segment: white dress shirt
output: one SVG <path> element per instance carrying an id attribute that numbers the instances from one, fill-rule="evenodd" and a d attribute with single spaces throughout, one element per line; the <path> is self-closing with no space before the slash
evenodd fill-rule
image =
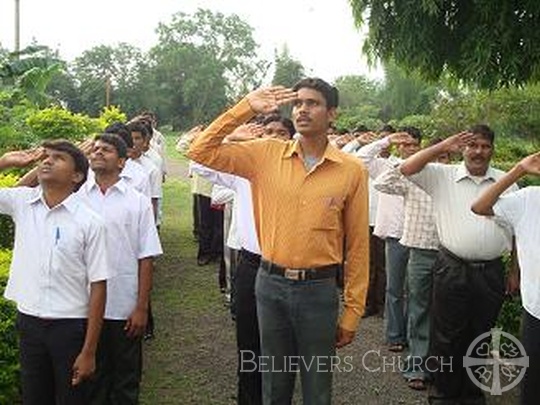
<path id="1" fill-rule="evenodd" d="M 228 232 L 226 240 L 226 244 L 230 249 L 240 250 L 242 246 L 238 234 L 237 215 L 235 211 L 235 198 L 236 194 L 234 190 L 218 184 L 215 184 L 212 189 L 211 203 L 216 205 L 225 204 L 225 210 L 224 214 L 227 214 L 227 210 L 230 210 L 231 215 Z"/>
<path id="2" fill-rule="evenodd" d="M 10 274 L 4 296 L 16 302 L 19 311 L 28 315 L 45 318 L 87 318 L 90 293 L 90 283 L 109 279 L 109 263 L 107 259 L 105 226 L 101 217 L 80 201 L 76 194 L 71 195 L 55 207 L 49 208 L 44 200 L 41 188 L 16 187 L 0 189 L 0 212 L 11 216 L 15 222 L 16 232 Z"/>
<path id="3" fill-rule="evenodd" d="M 432 197 L 439 239 L 442 245 L 456 255 L 467 260 L 490 260 L 500 256 L 511 248 L 511 236 L 496 225 L 493 221 L 481 216 L 475 215 L 471 210 L 471 205 L 482 192 L 491 184 L 504 175 L 504 172 L 490 167 L 485 175 L 481 177 L 471 176 L 463 163 L 452 165 L 430 163 L 419 173 L 407 177 L 425 191 Z"/>
<path id="4" fill-rule="evenodd" d="M 161 171 L 154 163 L 150 158 L 142 154 L 139 158 L 135 159 L 130 159 L 133 163 L 137 164 L 149 175 L 150 189 L 151 199 L 158 199 L 162 198 L 162 186 L 163 180 Z"/>
<path id="5" fill-rule="evenodd" d="M 150 176 L 148 172 L 143 169 L 140 165 L 136 163 L 131 159 L 127 159 L 124 168 L 119 176 L 127 180 L 128 184 L 149 198 L 152 198 L 152 194 L 150 184 Z M 94 173 L 90 169 L 88 178 L 94 177 Z"/>
<path id="6" fill-rule="evenodd" d="M 518 259 L 521 273 L 520 286 L 522 304 L 526 311 L 536 318 L 540 320 L 540 270 L 539 266 L 540 260 L 540 186 L 531 186 L 518 191 L 503 195 L 493 207 L 495 221 L 504 226 L 509 226 L 515 234 Z"/>
<path id="7" fill-rule="evenodd" d="M 377 200 L 374 234 L 382 239 L 389 237 L 399 239 L 402 237 L 404 216 L 404 201 L 403 196 L 379 193 Z M 354 155 L 362 160 L 368 169 L 370 178 L 375 179 L 381 174 L 399 165 L 403 161 L 392 155 L 387 158 L 378 157 L 382 150 L 390 145 L 389 137 L 387 137 L 361 147 Z"/>
<path id="8" fill-rule="evenodd" d="M 237 233 L 240 247 L 252 253 L 260 254 L 260 248 L 256 231 L 253 206 L 251 185 L 249 181 L 241 177 L 226 173 L 222 173 L 193 162 L 191 166 L 192 170 L 213 183 L 221 185 L 234 190 L 236 194 L 233 213 L 233 217 L 235 217 Z"/>
<path id="9" fill-rule="evenodd" d="M 163 253 L 156 228 L 151 204 L 149 199 L 127 184 L 123 178 L 118 182 L 102 193 L 95 181 L 86 182 L 78 193 L 83 201 L 104 218 L 107 232 L 107 249 L 110 259 L 110 267 L 113 277 L 107 281 L 107 301 L 105 313 L 105 318 L 121 320 L 127 319 L 136 306 L 138 296 L 139 278 L 139 260 L 157 256 Z"/>

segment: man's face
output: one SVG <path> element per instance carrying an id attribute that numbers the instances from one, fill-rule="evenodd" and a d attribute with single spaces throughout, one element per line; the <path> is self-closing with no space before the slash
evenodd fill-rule
<path id="1" fill-rule="evenodd" d="M 493 152 L 493 146 L 490 141 L 481 135 L 474 135 L 474 136 L 470 143 L 464 148 L 463 153 L 464 162 L 469 172 L 473 175 L 481 176 L 485 174 L 488 168 Z"/>
<path id="2" fill-rule="evenodd" d="M 64 186 L 78 184 L 83 178 L 83 174 L 76 171 L 75 168 L 75 163 L 71 155 L 66 152 L 45 148 L 43 160 L 40 163 L 38 167 L 38 179 L 40 183 L 44 185 L 51 184 L 63 185 Z"/>
<path id="3" fill-rule="evenodd" d="M 304 136 L 316 136 L 326 133 L 330 124 L 335 118 L 336 112 L 336 108 L 327 109 L 326 100 L 320 92 L 310 88 L 300 88 L 297 93 L 297 98 L 293 103 L 292 115 L 294 124 L 297 131 Z"/>
<path id="4" fill-rule="evenodd" d="M 111 144 L 98 140 L 95 143 L 89 159 L 90 166 L 93 171 L 97 173 L 111 173 L 120 172 L 124 166 L 125 160 L 119 157 L 116 148 Z"/>
<path id="5" fill-rule="evenodd" d="M 141 132 L 135 131 L 137 132 L 131 132 L 133 143 L 133 149 L 132 154 L 134 158 L 138 158 L 139 157 L 144 153 L 145 149 L 145 143 L 146 141 L 144 137 Z"/>
<path id="6" fill-rule="evenodd" d="M 411 137 L 410 141 L 400 143 L 397 149 L 400 157 L 404 159 L 406 159 L 419 151 L 421 147 L 420 146 L 420 141 L 417 139 Z"/>
<path id="7" fill-rule="evenodd" d="M 265 125 L 264 130 L 264 134 L 263 132 L 262 138 L 272 138 L 286 141 L 291 138 L 290 134 L 287 128 L 279 121 L 273 121 Z"/>

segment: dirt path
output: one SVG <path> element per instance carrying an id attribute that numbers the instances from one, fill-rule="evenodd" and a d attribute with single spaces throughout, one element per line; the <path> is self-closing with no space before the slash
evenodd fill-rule
<path id="1" fill-rule="evenodd" d="M 200 267 L 196 265 L 195 254 L 196 250 L 191 231 L 191 197 L 186 179 L 186 164 L 170 162 L 170 176 L 165 189 L 165 218 L 161 233 L 165 255 L 158 260 L 153 295 L 153 307 L 156 319 L 156 339 L 145 343 L 144 367 L 141 400 L 141 404 L 235 404 L 236 364 L 234 326 L 218 288 L 216 265 Z M 334 404 L 366 404 L 370 405 L 403 404 L 427 404 L 426 392 L 417 392 L 408 388 L 398 370 L 398 359 L 384 348 L 382 335 L 383 321 L 378 318 L 367 318 L 362 323 L 355 342 L 338 353 L 352 365 L 352 370 L 334 373 Z M 488 400 L 489 404 L 517 404 L 515 392 L 498 398 L 492 396 Z M 302 403 L 297 394 L 294 403 Z"/>

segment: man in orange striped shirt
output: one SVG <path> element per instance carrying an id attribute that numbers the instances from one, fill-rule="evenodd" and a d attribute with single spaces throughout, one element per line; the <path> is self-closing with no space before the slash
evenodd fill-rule
<path id="1" fill-rule="evenodd" d="M 343 368 L 335 354 L 335 349 L 349 344 L 353 339 L 364 309 L 369 267 L 368 205 L 368 173 L 361 162 L 329 145 L 326 132 L 335 117 L 338 100 L 337 89 L 320 79 L 303 79 L 290 90 L 279 86 L 254 91 L 212 123 L 192 144 L 188 154 L 191 159 L 216 170 L 236 174 L 251 181 L 254 211 L 262 259 L 256 282 L 256 294 L 261 341 L 262 355 L 258 360 L 245 353 L 243 365 L 246 370 L 257 366 L 263 373 L 263 404 L 289 403 L 292 397 L 296 370 L 301 373 L 304 404 L 329 404 L 331 400 L 332 371 Z M 222 143 L 225 136 L 257 114 L 267 114 L 288 103 L 293 103 L 293 120 L 298 133 L 295 140 L 286 142 L 273 139 L 257 140 L 239 143 Z M 344 309 L 338 324 L 339 296 L 336 285 L 337 269 L 345 262 Z"/>

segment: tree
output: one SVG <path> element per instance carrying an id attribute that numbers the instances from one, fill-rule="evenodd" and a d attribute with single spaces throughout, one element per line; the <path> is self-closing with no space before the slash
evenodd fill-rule
<path id="1" fill-rule="evenodd" d="M 363 26 L 367 21 L 369 32 L 363 50 L 373 60 L 379 57 L 383 62 L 393 61 L 408 70 L 417 70 L 430 80 L 436 80 L 446 72 L 465 82 L 492 89 L 502 86 L 517 85 L 540 80 L 540 32 L 537 28 L 540 24 L 540 9 L 537 0 L 459 1 L 429 0 L 418 1 L 402 0 L 350 0 L 353 15 L 358 26 Z"/>
<path id="2" fill-rule="evenodd" d="M 181 12 L 172 15 L 172 21 L 168 24 L 160 23 L 157 29 L 160 48 L 174 47 L 183 44 L 191 44 L 208 55 L 212 55 L 216 62 L 222 66 L 224 75 L 227 81 L 227 92 L 233 99 L 260 85 L 268 66 L 267 62 L 257 59 L 257 52 L 258 46 L 253 37 L 253 28 L 236 14 L 226 15 L 206 9 L 199 9 L 192 15 Z"/>
<path id="3" fill-rule="evenodd" d="M 276 49 L 274 61 L 274 73 L 272 81 L 272 85 L 281 85 L 287 87 L 291 87 L 300 80 L 305 77 L 305 69 L 301 63 L 290 55 L 288 47 L 284 45 L 279 53 L 278 53 Z"/>
<path id="4" fill-rule="evenodd" d="M 243 21 L 236 15 L 227 16 L 207 10 L 200 9 L 192 15 L 181 13 L 174 14 L 169 24 L 160 23 L 157 30 L 160 42 L 150 50 L 148 62 L 141 77 L 141 87 L 145 89 L 146 101 L 158 114 L 161 120 L 172 124 L 175 129 L 185 128 L 208 121 L 220 113 L 230 101 L 260 85 L 268 64 L 256 57 L 258 47 L 253 38 L 253 28 Z"/>
<path id="5" fill-rule="evenodd" d="M 106 86 L 110 84 L 110 103 L 122 106 L 123 110 L 133 113 L 135 109 L 140 108 L 138 91 L 140 66 L 144 63 L 144 56 L 138 48 L 125 43 L 121 43 L 116 46 L 100 45 L 83 52 L 81 56 L 76 58 L 72 65 L 72 74 L 76 81 L 84 112 L 95 116 L 99 114 L 106 102 Z"/>
<path id="6" fill-rule="evenodd" d="M 383 106 L 381 113 L 381 117 L 385 122 L 391 118 L 399 120 L 408 115 L 428 114 L 431 110 L 431 105 L 435 100 L 438 93 L 437 87 L 427 84 L 418 74 L 412 73 L 408 74 L 393 63 L 387 63 L 385 66 L 385 83 L 380 96 L 382 100 Z"/>
<path id="7" fill-rule="evenodd" d="M 364 125 L 373 130 L 378 129 L 381 124 L 380 117 L 383 105 L 380 97 L 381 89 L 380 84 L 363 76 L 355 75 L 347 75 L 336 78 L 335 85 L 339 92 L 339 105 L 340 103 L 339 115 L 336 124 L 338 128 L 345 128 L 351 130 L 360 125 Z"/>

